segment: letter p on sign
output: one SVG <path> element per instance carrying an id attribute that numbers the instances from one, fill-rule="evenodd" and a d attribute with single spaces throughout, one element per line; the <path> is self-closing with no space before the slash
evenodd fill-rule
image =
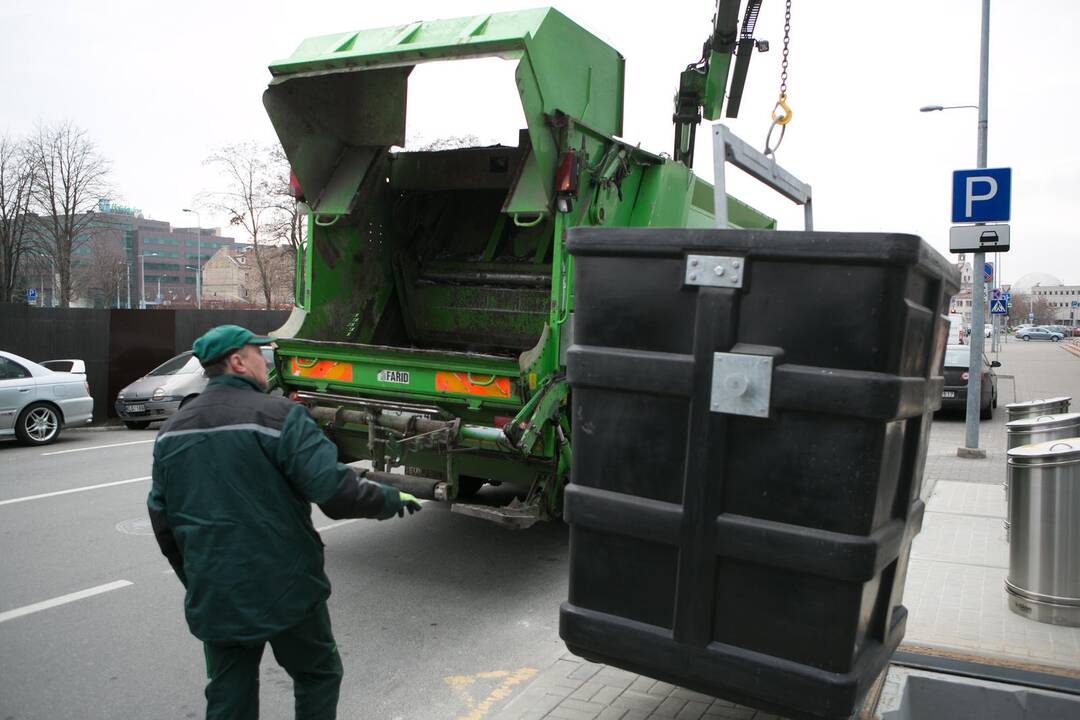
<path id="1" fill-rule="evenodd" d="M 983 223 L 1008 222 L 1010 214 L 1011 168 L 997 168 L 954 171 L 953 184 L 952 223 Z"/>

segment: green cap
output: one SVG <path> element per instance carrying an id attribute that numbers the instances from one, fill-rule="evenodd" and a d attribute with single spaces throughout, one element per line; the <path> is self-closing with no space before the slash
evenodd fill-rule
<path id="1" fill-rule="evenodd" d="M 197 339 L 192 346 L 193 353 L 204 367 L 221 359 L 246 345 L 263 345 L 271 343 L 275 340 L 269 337 L 259 336 L 244 328 L 236 325 L 221 325 L 213 328 Z"/>

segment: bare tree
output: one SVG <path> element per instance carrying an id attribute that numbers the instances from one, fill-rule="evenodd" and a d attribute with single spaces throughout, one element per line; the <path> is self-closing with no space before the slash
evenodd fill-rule
<path id="1" fill-rule="evenodd" d="M 71 266 L 72 252 L 89 241 L 86 230 L 93 220 L 93 211 L 98 201 L 109 194 L 108 182 L 109 162 L 97 151 L 96 146 L 85 131 L 66 121 L 55 126 L 39 126 L 36 133 L 29 141 L 29 151 L 37 176 L 32 195 L 34 208 L 38 214 L 37 227 L 41 249 L 54 261 L 59 283 L 60 307 L 69 307 L 73 292 Z"/>
<path id="2" fill-rule="evenodd" d="M 1028 293 L 1021 293 L 1013 292 L 1011 303 L 1011 313 L 1013 318 L 1027 322 L 1028 314 L 1035 314 L 1033 322 L 1037 325 L 1050 324 L 1055 324 L 1055 310 L 1044 296 Z"/>
<path id="3" fill-rule="evenodd" d="M 269 233 L 280 243 L 288 242 L 294 252 L 298 252 L 306 236 L 306 216 L 297 200 L 293 195 L 290 187 L 291 175 L 291 168 L 282 148 L 277 145 L 269 147 L 272 177 L 271 194 L 274 201 L 274 206 L 268 226 Z"/>
<path id="4" fill-rule="evenodd" d="M 245 286 L 249 297 L 272 297 L 274 305 L 282 305 L 291 303 L 293 299 L 296 254 L 291 246 L 282 244 L 272 246 L 264 245 L 253 249 L 247 254 L 249 258 L 258 255 L 249 265 L 253 265 L 246 276 Z M 266 288 L 263 283 L 269 283 L 270 287 Z"/>
<path id="5" fill-rule="evenodd" d="M 267 309 L 273 308 L 275 284 L 269 254 L 260 252 L 262 247 L 274 245 L 276 228 L 279 224 L 280 201 L 277 194 L 280 187 L 280 165 L 274 161 L 273 147 L 255 142 L 245 142 L 220 148 L 205 160 L 204 164 L 217 168 L 225 184 L 221 190 L 204 194 L 204 202 L 211 208 L 228 216 L 230 224 L 242 228 L 253 247 L 254 272 L 258 275 L 257 286 Z"/>
<path id="6" fill-rule="evenodd" d="M 107 307 L 111 304 L 121 305 L 117 297 L 126 290 L 126 259 L 123 251 L 115 239 L 105 234 L 95 233 L 90 243 L 91 252 L 85 265 L 73 269 L 73 286 L 98 295 L 103 301 L 103 305 Z"/>
<path id="7" fill-rule="evenodd" d="M 32 220 L 30 213 L 30 203 L 35 179 L 34 166 L 28 154 L 26 142 L 14 140 L 5 135 L 0 137 L 0 303 L 14 299 L 24 254 L 28 251 L 29 237 L 28 226 Z"/>

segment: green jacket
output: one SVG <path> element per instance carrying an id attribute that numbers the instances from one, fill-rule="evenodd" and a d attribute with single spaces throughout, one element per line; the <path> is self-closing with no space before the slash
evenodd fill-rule
<path id="1" fill-rule="evenodd" d="M 255 383 L 234 375 L 214 377 L 204 392 L 163 425 L 154 445 L 152 486 L 147 503 L 157 541 L 186 589 L 185 614 L 192 634 L 208 642 L 258 642 L 298 623 L 316 605 L 329 597 L 331 585 L 324 571 L 323 545 L 311 519 L 311 503 L 317 503 L 329 517 L 389 517 L 400 509 L 399 491 L 360 478 L 351 468 L 337 462 L 337 451 L 300 404 L 262 393 Z"/>

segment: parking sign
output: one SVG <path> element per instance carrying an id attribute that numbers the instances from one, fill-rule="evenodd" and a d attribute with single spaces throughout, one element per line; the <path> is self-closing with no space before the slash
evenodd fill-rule
<path id="1" fill-rule="evenodd" d="M 953 188 L 952 223 L 980 223 L 1007 222 L 1010 217 L 1011 168 L 959 170 L 953 172 Z"/>

